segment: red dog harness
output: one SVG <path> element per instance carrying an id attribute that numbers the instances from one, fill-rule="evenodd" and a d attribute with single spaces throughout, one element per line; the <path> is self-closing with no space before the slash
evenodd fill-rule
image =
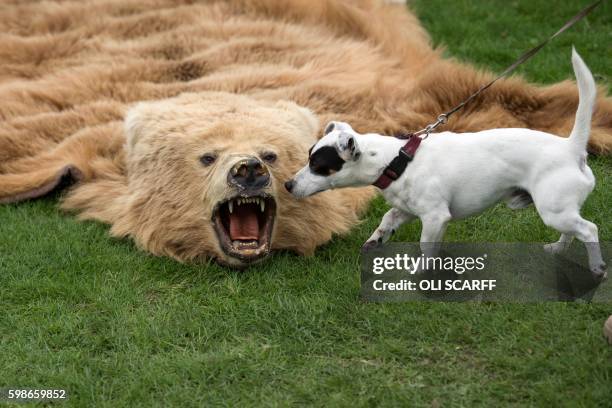
<path id="1" fill-rule="evenodd" d="M 390 184 L 401 176 L 407 167 L 408 163 L 412 161 L 417 150 L 422 140 L 421 138 L 415 135 L 411 135 L 405 145 L 400 149 L 398 155 L 386 166 L 381 175 L 373 184 L 375 186 L 381 189 L 386 189 Z"/>

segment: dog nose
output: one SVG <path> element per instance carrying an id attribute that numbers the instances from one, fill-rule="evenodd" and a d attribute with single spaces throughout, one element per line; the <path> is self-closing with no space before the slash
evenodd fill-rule
<path id="1" fill-rule="evenodd" d="M 239 161 L 231 168 L 228 180 L 232 183 L 245 188 L 255 189 L 262 188 L 269 184 L 270 180 L 270 175 L 266 166 L 262 162 L 255 158 L 248 158 Z"/>
<path id="2" fill-rule="evenodd" d="M 291 193 L 295 183 L 294 182 L 293 180 L 289 180 L 284 183 L 284 185 L 285 187 L 288 192 Z"/>

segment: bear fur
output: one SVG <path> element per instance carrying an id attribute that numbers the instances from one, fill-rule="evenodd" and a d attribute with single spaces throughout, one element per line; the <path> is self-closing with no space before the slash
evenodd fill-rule
<path id="1" fill-rule="evenodd" d="M 308 148 L 320 133 L 320 125 L 332 119 L 350 122 L 357 131 L 393 134 L 422 127 L 465 98 L 493 76 L 441 56 L 441 52 L 432 48 L 424 30 L 406 7 L 372 0 L 240 0 L 196 2 L 184 0 L 103 0 L 87 2 L 27 2 L 11 0 L 0 9 L 0 100 L 0 203 L 8 203 L 39 197 L 70 181 L 76 182 L 63 201 L 62 208 L 79 213 L 79 217 L 110 223 L 113 236 L 133 238 L 145 251 L 185 261 L 213 258 L 238 267 L 247 262 L 227 255 L 220 246 L 210 218 L 216 204 L 227 195 L 227 176 L 232 160 L 273 150 L 279 159 L 268 167 L 273 179 L 268 191 L 277 202 L 271 249 L 287 249 L 310 255 L 317 246 L 352 228 L 374 192 L 371 188 L 326 193 L 298 202 L 286 194 L 281 184 L 306 162 Z M 527 127 L 562 135 L 570 134 L 578 99 L 575 83 L 568 81 L 540 88 L 515 77 L 500 81 L 448 122 L 446 129 L 459 133 L 498 127 Z M 590 152 L 605 154 L 612 150 L 612 101 L 600 92 L 589 145 Z M 198 156 L 209 151 L 220 152 L 218 161 L 208 169 L 200 165 Z"/>
<path id="2" fill-rule="evenodd" d="M 310 256 L 317 246 L 329 240 L 333 234 L 346 232 L 356 223 L 358 213 L 371 195 L 371 190 L 360 189 L 343 196 L 339 191 L 302 202 L 293 200 L 282 184 L 298 170 L 311 145 L 315 143 L 319 124 L 315 114 L 288 101 L 259 102 L 244 96 L 225 93 L 188 94 L 154 103 L 141 103 L 128 112 L 125 122 L 125 133 L 127 137 L 127 190 L 109 202 L 103 213 L 110 215 L 105 221 L 113 225 L 111 232 L 118 236 L 132 236 L 140 246 L 158 255 L 166 255 L 182 260 L 194 260 L 212 256 L 226 264 L 241 266 L 243 261 L 227 255 L 220 246 L 211 222 L 215 205 L 232 195 L 226 179 L 232 165 L 241 159 L 273 152 L 277 157 L 273 164 L 268 164 L 272 182 L 267 192 L 277 203 L 271 250 L 286 249 Z M 84 208 L 99 195 L 106 194 L 107 186 L 92 183 L 89 188 L 75 191 L 64 203 L 67 208 Z M 203 167 L 199 160 L 206 152 L 215 152 L 220 156 L 213 166 Z M 104 215 L 97 212 L 99 206 L 83 213 L 88 218 L 103 219 Z"/>

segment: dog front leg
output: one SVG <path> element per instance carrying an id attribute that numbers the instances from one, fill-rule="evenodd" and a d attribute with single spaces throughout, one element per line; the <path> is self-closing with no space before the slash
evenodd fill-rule
<path id="1" fill-rule="evenodd" d="M 403 224 L 416 218 L 414 215 L 400 210 L 396 208 L 392 208 L 384 215 L 380 224 L 374 232 L 362 247 L 362 250 L 366 251 L 376 247 L 381 244 L 388 241 L 392 234 Z"/>
<path id="2" fill-rule="evenodd" d="M 448 210 L 441 210 L 429 213 L 421 217 L 422 225 L 423 223 L 420 241 L 421 250 L 425 256 L 437 256 L 438 251 L 447 226 L 451 218 L 451 216 Z"/>

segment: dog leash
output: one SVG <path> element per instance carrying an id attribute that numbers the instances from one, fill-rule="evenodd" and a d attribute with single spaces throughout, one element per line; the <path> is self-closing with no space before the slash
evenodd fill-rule
<path id="1" fill-rule="evenodd" d="M 438 116 L 437 120 L 424 128 L 413 133 L 403 133 L 395 137 L 402 139 L 407 139 L 414 136 L 426 135 L 420 139 L 426 139 L 432 131 L 442 124 L 446 124 L 449 117 L 461 109 L 484 91 L 493 85 L 493 84 L 513 71 L 519 66 L 528 60 L 540 51 L 545 46 L 555 38 L 567 30 L 590 13 L 594 9 L 601 4 L 604 0 L 598 0 L 585 8 L 566 22 L 559 30 L 534 47 L 523 54 L 513 63 L 508 67 L 497 77 L 488 83 L 482 86 L 475 92 L 462 102 L 450 110 Z"/>
<path id="2" fill-rule="evenodd" d="M 604 0 L 598 0 L 585 8 L 566 22 L 559 30 L 534 47 L 523 54 L 499 75 L 488 83 L 482 86 L 475 92 L 466 99 L 448 111 L 438 116 L 437 120 L 418 131 L 411 133 L 402 133 L 395 136 L 400 139 L 408 139 L 405 145 L 399 150 L 399 154 L 386 166 L 381 175 L 373 184 L 375 186 L 381 189 L 385 189 L 394 181 L 400 177 L 405 170 L 408 164 L 412 161 L 417 150 L 422 140 L 426 139 L 432 131 L 442 124 L 446 124 L 449 117 L 458 111 L 500 79 L 504 77 L 513 71 L 519 66 L 539 52 L 545 46 L 556 37 L 564 32 L 587 15 L 600 4 Z"/>

